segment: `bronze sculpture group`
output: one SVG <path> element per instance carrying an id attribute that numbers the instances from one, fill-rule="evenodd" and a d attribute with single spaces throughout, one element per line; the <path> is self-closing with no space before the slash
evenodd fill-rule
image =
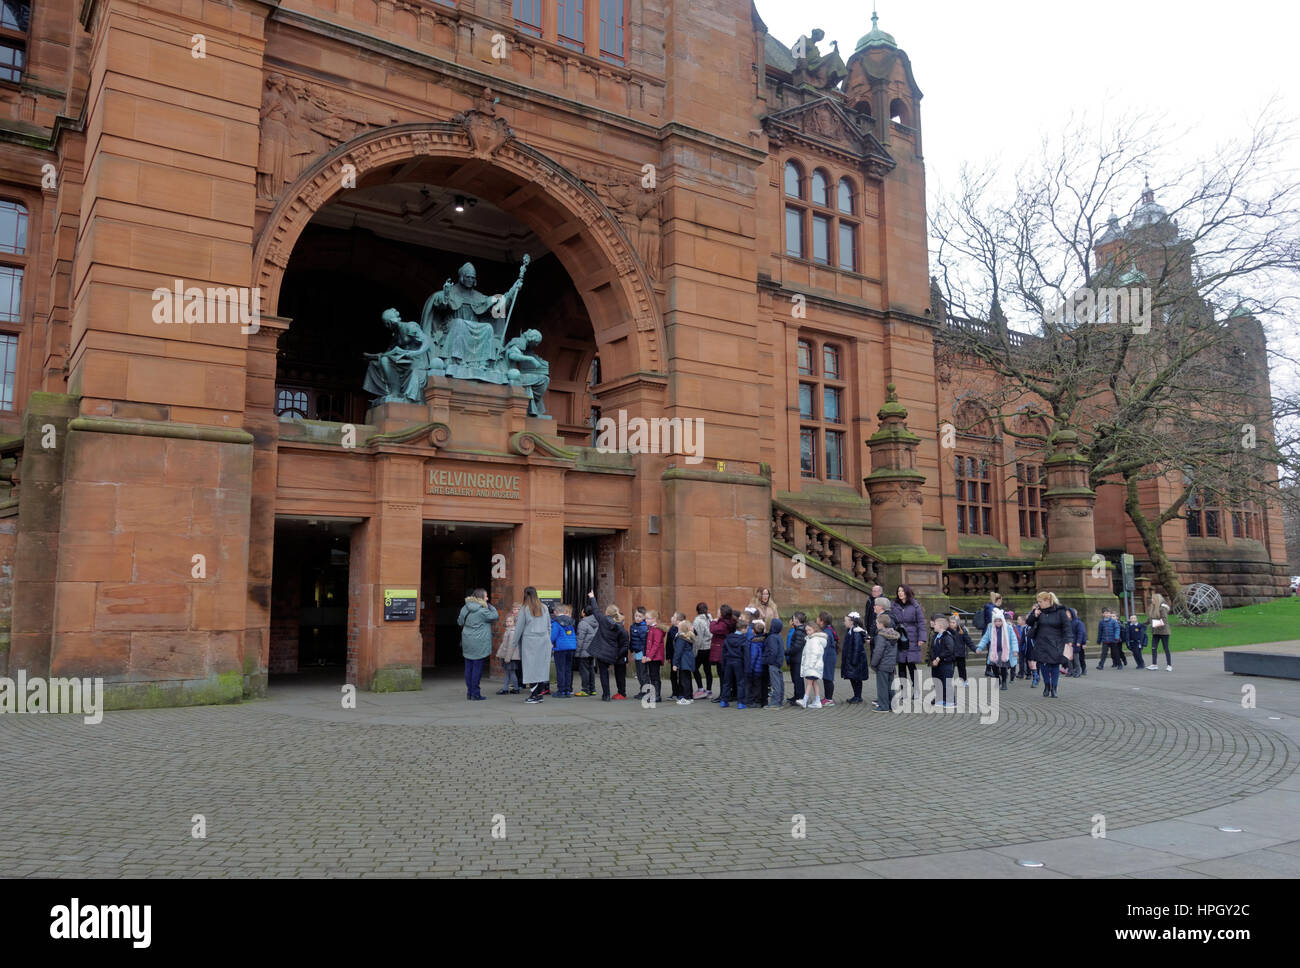
<path id="1" fill-rule="evenodd" d="M 363 388 L 377 398 L 374 403 L 397 402 L 424 403 L 424 389 L 430 375 L 526 388 L 530 395 L 528 415 L 549 419 L 543 400 L 550 381 L 548 362 L 533 352 L 541 341 L 541 333 L 531 328 L 506 342 L 505 336 L 530 258 L 525 254 L 516 282 L 506 293 L 490 297 L 478 291 L 476 268 L 468 262 L 462 266 L 455 281 L 449 280 L 425 301 L 420 323 L 403 321 L 396 309 L 387 309 L 382 316 L 392 335 L 392 345 L 384 353 L 364 354 L 370 360 Z"/>

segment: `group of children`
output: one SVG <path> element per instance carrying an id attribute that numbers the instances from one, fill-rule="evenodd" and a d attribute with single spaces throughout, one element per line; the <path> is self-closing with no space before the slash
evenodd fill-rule
<path id="1" fill-rule="evenodd" d="M 867 620 L 855 610 L 844 618 L 841 637 L 829 612 L 821 611 L 811 621 L 803 611 L 795 611 L 786 630 L 767 589 L 759 589 L 748 607 L 738 613 L 724 603 L 715 619 L 705 602 L 698 603 L 694 620 L 675 610 L 665 624 L 656 610 L 638 606 L 626 634 L 626 652 L 635 662 L 639 695 L 661 702 L 664 666 L 669 666 L 670 700 L 684 706 L 705 698 L 724 708 L 781 708 L 785 703 L 813 709 L 834 705 L 836 665 L 854 690 L 848 704 L 862 703 L 862 684 L 876 673 L 877 695 L 871 706 L 878 711 L 889 711 L 894 677 L 911 669 L 899 663 L 908 645 L 905 630 L 895 627 L 890 601 L 880 596 L 871 601 Z M 929 657 L 937 705 L 955 707 L 949 681 L 967 681 L 966 657 L 969 653 L 986 654 L 985 675 L 999 679 L 1002 691 L 1016 678 L 1038 685 L 1041 670 L 1032 668 L 1033 638 L 1025 616 L 1003 608 L 996 592 L 973 623 L 982 634 L 975 645 L 960 613 L 930 615 Z M 590 603 L 575 628 L 571 606 L 554 607 L 550 629 L 559 698 L 595 696 L 596 661 L 590 648 L 599 624 Z M 1114 669 L 1128 665 L 1123 647 L 1130 649 L 1138 669 L 1145 668 L 1142 652 L 1147 646 L 1147 626 L 1132 615 L 1125 624 L 1108 608 L 1098 624 L 1097 640 L 1101 647 L 1100 670 L 1109 655 Z M 1075 610 L 1068 608 L 1075 644 L 1067 676 L 1086 675 L 1087 630 Z M 497 694 L 520 692 L 520 659 L 507 633 L 497 654 L 506 670 L 506 684 Z M 784 668 L 791 670 L 791 697 L 785 698 Z M 721 686 L 716 696 L 712 691 L 715 673 Z M 611 699 L 627 699 L 621 688 Z"/>

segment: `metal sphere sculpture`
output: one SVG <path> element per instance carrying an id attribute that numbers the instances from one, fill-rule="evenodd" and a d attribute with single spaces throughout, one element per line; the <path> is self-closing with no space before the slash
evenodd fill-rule
<path id="1" fill-rule="evenodd" d="M 1201 626 L 1214 625 L 1223 606 L 1221 596 L 1213 586 L 1202 583 L 1195 583 L 1183 588 L 1174 602 L 1173 611 L 1186 625 Z"/>

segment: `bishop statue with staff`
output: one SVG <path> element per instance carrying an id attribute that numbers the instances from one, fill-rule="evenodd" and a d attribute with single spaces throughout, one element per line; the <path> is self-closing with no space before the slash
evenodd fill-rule
<path id="1" fill-rule="evenodd" d="M 457 281 L 448 280 L 441 290 L 431 295 L 424 305 L 421 324 L 436 348 L 435 373 L 440 362 L 445 368 L 445 376 L 455 379 L 476 380 L 505 385 L 508 381 L 504 357 L 504 336 L 530 260 L 524 254 L 518 279 L 506 293 L 495 296 L 487 296 L 476 289 L 477 277 L 474 265 L 468 262 L 460 268 Z"/>

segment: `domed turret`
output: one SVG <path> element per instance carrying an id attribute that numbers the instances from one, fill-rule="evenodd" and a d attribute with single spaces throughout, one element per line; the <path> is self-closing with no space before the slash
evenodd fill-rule
<path id="1" fill-rule="evenodd" d="M 1137 227 L 1156 225 L 1168 219 L 1168 211 L 1156 202 L 1153 190 L 1149 186 L 1149 178 L 1145 184 L 1145 189 L 1141 196 L 1141 201 L 1135 212 L 1131 225 Z"/>
<path id="2" fill-rule="evenodd" d="M 878 28 L 878 13 L 873 9 L 872 19 L 873 29 L 859 40 L 855 49 L 855 53 L 874 47 L 888 47 L 897 49 L 897 43 L 892 35 Z"/>

